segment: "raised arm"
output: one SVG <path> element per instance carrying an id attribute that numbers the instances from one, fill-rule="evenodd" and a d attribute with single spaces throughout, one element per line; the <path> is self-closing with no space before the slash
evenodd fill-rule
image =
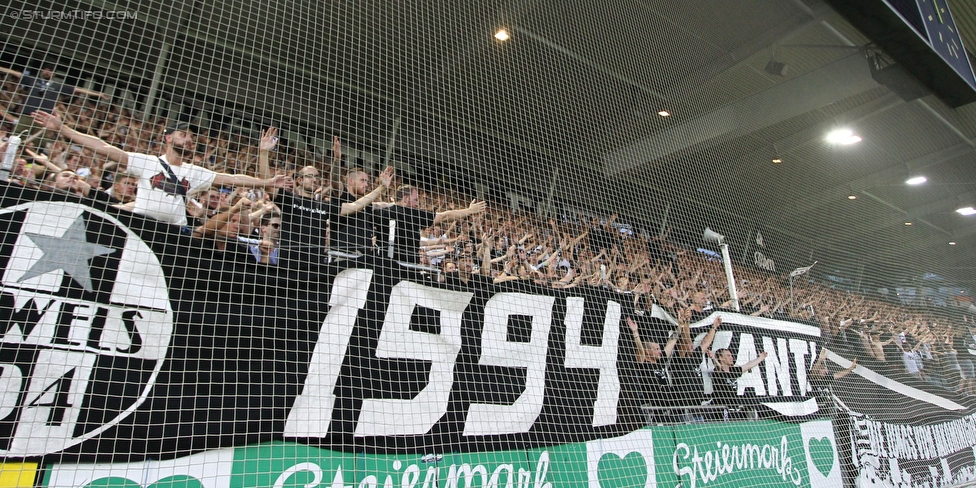
<path id="1" fill-rule="evenodd" d="M 853 358 L 851 366 L 843 370 L 836 372 L 833 376 L 834 380 L 838 380 L 846 376 L 852 372 L 856 368 L 857 364 L 857 358 Z"/>
<path id="2" fill-rule="evenodd" d="M 262 132 L 258 149 L 258 177 L 264 179 L 269 179 L 274 176 L 270 168 L 270 152 L 274 150 L 278 142 L 277 127 L 270 127 Z"/>
<path id="3" fill-rule="evenodd" d="M 263 131 L 259 142 L 258 163 L 258 177 L 265 180 L 272 179 L 274 176 L 270 168 L 270 152 L 275 148 L 278 141 L 277 132 L 277 128 L 270 127 Z M 276 197 L 278 188 L 273 187 L 268 189 L 268 197 L 272 200 Z"/>
<path id="4" fill-rule="evenodd" d="M 679 338 L 682 334 L 683 325 L 679 323 L 663 349 L 663 353 L 664 357 L 669 358 L 671 357 L 674 351 L 677 344 Z"/>
<path id="5" fill-rule="evenodd" d="M 0 73 L 1 73 L 18 78 L 21 78 L 23 75 L 23 73 L 9 68 L 0 67 Z"/>
<path id="6" fill-rule="evenodd" d="M 441 223 L 448 222 L 483 212 L 486 208 L 486 203 L 482 201 L 480 202 L 472 200 L 471 204 L 465 209 L 452 210 L 436 213 L 433 223 L 436 225 Z"/>
<path id="7" fill-rule="evenodd" d="M 492 264 L 491 255 L 491 251 L 493 247 L 493 237 L 484 235 L 481 244 L 481 261 L 480 268 L 485 271 L 481 273 L 490 276 L 491 262 Z"/>
<path id="8" fill-rule="evenodd" d="M 360 211 L 370 204 L 384 192 L 392 183 L 394 172 L 392 166 L 388 166 L 381 174 L 379 179 L 381 184 L 364 196 L 353 202 L 347 203 L 343 203 L 340 211 L 340 215 L 349 215 Z"/>
<path id="9" fill-rule="evenodd" d="M 93 97 L 97 97 L 106 100 L 111 99 L 106 94 L 99 92 L 78 87 L 75 87 L 73 93 L 76 95 L 81 95 Z"/>
<path id="10" fill-rule="evenodd" d="M 195 228 L 193 232 L 194 237 L 202 238 L 212 236 L 229 222 L 230 218 L 235 214 L 240 212 L 245 205 L 249 205 L 252 203 L 246 198 L 241 198 L 229 209 L 216 215 L 212 218 L 208 219 L 206 223 Z"/>
<path id="11" fill-rule="evenodd" d="M 341 190 L 342 185 L 340 180 L 341 166 L 341 143 L 340 139 L 337 135 L 333 137 L 332 155 L 333 157 L 327 184 L 332 191 Z"/>
<path id="12" fill-rule="evenodd" d="M 765 352 L 760 353 L 756 359 L 752 360 L 741 366 L 743 373 L 747 372 L 760 364 L 765 360 L 769 353 Z"/>
<path id="13" fill-rule="evenodd" d="M 96 137 L 83 134 L 64 125 L 59 115 L 40 111 L 36 111 L 32 116 L 38 124 L 67 138 L 73 142 L 80 145 L 121 164 L 127 164 L 127 153 L 124 151 Z"/>
<path id="14" fill-rule="evenodd" d="M 29 148 L 24 148 L 24 152 L 26 152 L 36 162 L 40 163 L 44 165 L 47 171 L 55 172 L 59 172 L 65 169 L 50 161 L 48 157 L 44 155 L 36 153 Z"/>
<path id="15" fill-rule="evenodd" d="M 703 339 L 699 347 L 703 350 L 709 349 L 713 343 L 715 335 L 722 322 L 722 318 L 719 314 L 715 319 L 712 326 L 709 331 Z"/>
<path id="16" fill-rule="evenodd" d="M 849 318 L 840 322 L 838 332 L 841 332 L 845 330 L 854 324 L 854 319 L 850 318 Z"/>
<path id="17" fill-rule="evenodd" d="M 18 118 L 10 114 L 2 107 L 0 107 L 0 114 L 3 118 L 4 119 L 9 122 L 15 124 L 18 122 Z"/>
<path id="18" fill-rule="evenodd" d="M 690 325 L 691 311 L 688 309 L 682 309 L 679 313 L 680 336 L 678 338 L 678 344 L 679 352 L 682 357 L 686 357 L 692 353 L 694 349 L 693 343 L 690 332 Z"/>
<path id="19" fill-rule="evenodd" d="M 213 186 L 239 186 L 269 188 L 291 188 L 295 182 L 291 178 L 281 175 L 275 176 L 269 179 L 261 179 L 245 175 L 219 173 L 214 176 Z"/>
<path id="20" fill-rule="evenodd" d="M 818 369 L 826 360 L 828 349 L 824 348 L 821 348 L 820 354 L 812 367 L 809 371 L 817 371 Z"/>
<path id="21" fill-rule="evenodd" d="M 638 325 L 629 315 L 625 320 L 632 333 L 635 345 L 635 356 L 638 363 L 644 363 L 646 360 L 646 352 L 641 340 L 638 330 Z"/>

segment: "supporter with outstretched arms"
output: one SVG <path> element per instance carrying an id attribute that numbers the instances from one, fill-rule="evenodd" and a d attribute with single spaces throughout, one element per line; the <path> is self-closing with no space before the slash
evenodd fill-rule
<path id="1" fill-rule="evenodd" d="M 833 385 L 834 381 L 842 379 L 853 371 L 857 365 L 857 358 L 853 359 L 852 363 L 849 367 L 842 370 L 830 373 L 826 364 L 828 349 L 822 348 L 818 358 L 811 369 L 811 373 L 808 377 L 808 381 L 818 404 L 818 408 L 822 415 L 827 416 L 835 416 L 836 412 L 836 406 L 833 400 Z"/>
<path id="2" fill-rule="evenodd" d="M 35 120 L 46 128 L 78 144 L 127 167 L 129 173 L 140 178 L 133 211 L 183 228 L 187 227 L 186 204 L 188 197 L 212 186 L 291 187 L 291 180 L 283 177 L 260 179 L 248 176 L 218 173 L 191 163 L 193 153 L 195 149 L 194 134 L 190 125 L 184 121 L 174 124 L 163 133 L 164 150 L 162 155 L 157 156 L 135 153 L 128 153 L 96 137 L 83 134 L 64 125 L 59 115 L 38 111 L 33 114 Z"/>
<path id="3" fill-rule="evenodd" d="M 337 250 L 348 253 L 368 253 L 374 246 L 374 237 L 376 225 L 376 220 L 374 212 L 368 210 L 361 212 L 352 212 L 344 213 L 330 221 L 331 238 L 330 247 Z M 384 192 L 387 186 L 392 183 L 393 168 L 388 166 L 381 176 L 387 174 L 391 176 L 390 180 L 377 187 L 370 190 L 370 176 L 361 168 L 353 168 L 348 170 L 344 179 L 346 189 L 331 199 L 337 200 L 344 206 L 353 204 L 367 196 L 371 196 L 370 203 L 375 199 L 374 194 L 378 196 Z"/>
<path id="4" fill-rule="evenodd" d="M 315 166 L 305 166 L 296 173 L 294 189 L 287 189 L 281 191 L 277 188 L 269 190 L 268 197 L 277 205 L 281 212 L 281 224 L 279 248 L 279 259 L 282 264 L 295 267 L 323 264 L 327 251 L 326 235 L 329 220 L 334 219 L 341 215 L 349 215 L 363 210 L 382 194 L 388 186 L 392 184 L 393 176 L 393 168 L 387 168 L 380 176 L 380 185 L 371 192 L 352 202 L 341 202 L 335 198 L 316 198 L 316 193 L 318 189 L 319 171 Z M 277 145 L 277 129 L 272 127 L 264 131 L 260 140 L 258 166 L 259 176 L 267 178 L 271 175 L 270 162 L 270 153 Z M 334 143 L 338 146 L 338 138 Z"/>
<path id="5" fill-rule="evenodd" d="M 676 330 L 663 349 L 657 341 L 650 341 L 644 342 L 640 336 L 638 323 L 631 317 L 626 317 L 625 321 L 631 331 L 635 346 L 635 358 L 637 362 L 638 378 L 643 404 L 654 408 L 651 418 L 655 421 L 671 421 L 676 417 L 664 411 L 675 406 L 675 390 L 666 360 L 672 357 L 679 335 Z"/>
<path id="6" fill-rule="evenodd" d="M 485 202 L 472 201 L 468 208 L 445 211 L 435 213 L 419 208 L 419 191 L 416 187 L 405 185 L 398 188 L 395 195 L 396 204 L 375 212 L 381 220 L 391 222 L 387 227 L 389 235 L 381 237 L 386 245 L 390 246 L 392 257 L 395 261 L 417 264 L 422 230 L 431 226 L 460 219 L 483 212 L 486 207 Z"/>
<path id="7" fill-rule="evenodd" d="M 738 408 L 742 406 L 742 402 L 737 393 L 739 379 L 745 374 L 763 362 L 768 355 L 765 351 L 759 354 L 758 357 L 740 366 L 735 366 L 735 359 L 729 349 L 721 348 L 713 353 L 710 349 L 706 349 L 706 353 L 710 356 L 715 364 L 715 369 L 712 373 L 713 397 L 717 403 L 730 408 Z M 741 411 L 738 415 L 727 411 L 728 418 L 742 418 Z"/>
<path id="8" fill-rule="evenodd" d="M 711 347 L 715 334 L 722 322 L 721 316 L 716 316 L 712 326 L 698 347 L 695 347 L 690 331 L 690 323 L 694 310 L 689 307 L 678 311 L 678 324 L 674 333 L 678 340 L 676 354 L 671 357 L 669 366 L 675 386 L 676 396 L 675 400 L 676 404 L 691 407 L 700 406 L 704 399 L 704 395 L 701 366 L 704 361 L 704 351 Z"/>

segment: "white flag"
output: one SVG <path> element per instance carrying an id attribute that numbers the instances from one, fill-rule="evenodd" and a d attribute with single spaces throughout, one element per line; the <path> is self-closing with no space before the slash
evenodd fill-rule
<path id="1" fill-rule="evenodd" d="M 814 263 L 809 266 L 805 267 L 801 267 L 797 268 L 790 273 L 788 277 L 793 278 L 802 275 L 808 272 L 817 262 L 816 260 Z"/>

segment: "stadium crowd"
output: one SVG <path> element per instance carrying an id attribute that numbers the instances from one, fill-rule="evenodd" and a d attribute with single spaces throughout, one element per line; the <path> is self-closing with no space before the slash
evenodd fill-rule
<path id="1" fill-rule="evenodd" d="M 615 215 L 602 220 L 577 215 L 546 219 L 498 205 L 474 201 L 447 188 L 414 188 L 388 168 L 374 175 L 361 168 L 343 168 L 342 145 L 336 137 L 329 160 L 300 149 L 280 147 L 276 129 L 268 128 L 259 137 L 199 130 L 186 123 L 138 114 L 91 91 L 61 91 L 50 105 L 31 103 L 32 90 L 22 82 L 23 75 L 9 73 L 0 91 L 1 134 L 4 140 L 22 128 L 24 141 L 11 173 L 11 183 L 51 191 L 64 191 L 107 202 L 173 224 L 175 232 L 191 234 L 203 244 L 234 255 L 234 259 L 274 266 L 313 266 L 340 255 L 384 253 L 429 272 L 433 279 L 466 281 L 477 275 L 498 282 L 522 280 L 553 288 L 604 287 L 631 295 L 635 311 L 649 311 L 656 303 L 678 320 L 673 332 L 652 329 L 637 316 L 626 320 L 638 347 L 638 361 L 652 365 L 665 358 L 711 357 L 722 374 L 738 375 L 759 363 L 733 366 L 727 350 L 711 351 L 709 335 L 696 344 L 691 341 L 688 324 L 732 306 L 721 261 L 662 236 L 620 231 Z M 746 314 L 808 321 L 820 326 L 831 348 L 839 348 L 861 363 L 900 373 L 911 380 L 969 395 L 975 394 L 972 316 L 910 307 L 837 289 L 808 277 L 795 281 L 791 295 L 785 276 L 735 265 L 739 302 Z M 816 369 L 822 377 L 840 379 L 846 371 L 828 372 L 821 357 Z M 667 371 L 651 368 L 647 376 L 670 383 Z M 693 368 L 688 361 L 665 362 L 670 369 Z M 722 326 L 719 318 L 711 332 Z"/>

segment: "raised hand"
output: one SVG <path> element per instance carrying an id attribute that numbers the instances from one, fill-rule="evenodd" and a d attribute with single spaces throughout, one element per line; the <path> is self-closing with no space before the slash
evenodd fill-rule
<path id="1" fill-rule="evenodd" d="M 392 166 L 389 166 L 380 174 L 379 178 L 382 185 L 388 188 L 392 187 L 394 175 L 394 170 Z"/>
<path id="2" fill-rule="evenodd" d="M 337 135 L 333 137 L 333 143 L 332 147 L 333 155 L 333 160 L 338 162 L 341 158 L 341 143 L 339 138 Z"/>
<path id="3" fill-rule="evenodd" d="M 291 178 L 284 175 L 276 175 L 272 180 L 272 186 L 276 188 L 283 189 L 290 189 L 294 187 L 294 180 Z"/>
<path id="4" fill-rule="evenodd" d="M 626 321 L 628 326 L 633 332 L 637 332 L 638 330 L 638 324 L 630 317 L 626 317 Z"/>
<path id="5" fill-rule="evenodd" d="M 277 132 L 277 128 L 271 127 L 262 132 L 262 134 L 259 145 L 259 149 L 262 151 L 270 151 L 274 150 L 277 144 L 278 140 Z"/>
<path id="6" fill-rule="evenodd" d="M 91 190 L 92 186 L 85 181 L 84 179 L 75 174 L 72 186 L 72 190 L 73 190 L 80 195 L 88 196 Z"/>
<path id="7" fill-rule="evenodd" d="M 251 200 L 246 197 L 241 197 L 238 201 L 238 205 L 242 208 L 248 208 L 252 206 L 253 206 L 253 202 Z"/>
<path id="8" fill-rule="evenodd" d="M 471 203 L 468 208 L 468 209 L 471 214 L 483 213 L 486 209 L 486 202 L 483 201 L 479 202 L 473 199 Z"/>
<path id="9" fill-rule="evenodd" d="M 40 111 L 36 111 L 31 115 L 37 123 L 50 130 L 59 132 L 63 124 L 60 116 L 56 113 L 51 113 Z"/>
<path id="10" fill-rule="evenodd" d="M 36 153 L 29 148 L 24 148 L 24 152 L 31 156 L 31 158 L 40 163 L 46 166 L 50 162 L 49 158 L 45 155 Z M 0 149 L 2 149 L 0 153 L 5 152 L 6 144 L 4 144 Z"/>

